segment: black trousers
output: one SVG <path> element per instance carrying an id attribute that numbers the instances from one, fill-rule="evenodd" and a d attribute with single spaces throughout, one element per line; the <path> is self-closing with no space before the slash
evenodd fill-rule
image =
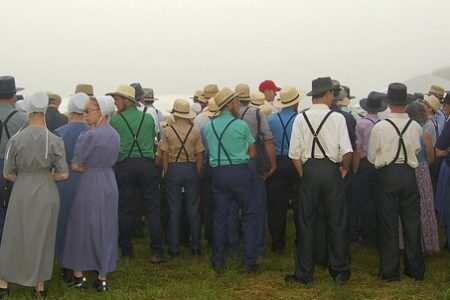
<path id="1" fill-rule="evenodd" d="M 146 158 L 128 158 L 116 164 L 116 177 L 119 193 L 119 207 L 118 211 L 119 221 L 119 247 L 121 248 L 123 256 L 131 256 L 133 252 L 132 238 L 134 223 L 134 193 L 136 189 L 141 189 L 143 196 L 145 214 L 151 238 L 150 244 L 152 251 L 162 253 L 163 233 L 161 223 L 161 204 L 159 186 L 160 174 L 152 159 Z"/>
<path id="2" fill-rule="evenodd" d="M 376 189 L 376 172 L 374 166 L 365 157 L 360 160 L 358 171 L 354 178 L 354 187 L 358 206 L 361 240 L 361 244 L 368 246 L 376 246 L 376 208 L 375 203 L 376 199 L 375 195 Z"/>
<path id="3" fill-rule="evenodd" d="M 385 279 L 399 279 L 399 216 L 402 223 L 403 229 L 405 248 L 404 253 L 405 273 L 409 276 L 418 279 L 424 278 L 425 266 L 424 257 L 422 252 L 421 239 L 420 198 L 416 181 L 415 170 L 406 164 L 392 164 L 377 170 L 378 191 L 377 204 L 377 208 L 380 242 L 379 247 L 381 267 L 380 276 Z"/>
<path id="4" fill-rule="evenodd" d="M 309 282 L 313 280 L 314 269 L 318 259 L 316 256 L 316 248 L 320 247 L 320 243 L 324 242 L 328 256 L 328 264 L 330 275 L 334 278 L 340 275 L 350 277 L 350 259 L 346 226 L 347 216 L 347 211 L 344 186 L 342 178 L 339 171 L 339 165 L 334 163 L 327 159 L 309 159 L 304 165 L 304 173 L 301 184 L 300 190 L 298 222 L 299 226 L 295 276 L 304 282 Z"/>
<path id="5" fill-rule="evenodd" d="M 291 159 L 286 156 L 277 156 L 277 168 L 271 177 L 267 179 L 266 183 L 267 199 L 268 226 L 272 239 L 272 249 L 283 249 L 285 245 L 285 235 L 287 219 L 287 212 L 291 202 L 294 213 L 294 221 L 296 229 L 298 228 L 297 213 L 300 183 L 300 178 L 296 169 Z"/>

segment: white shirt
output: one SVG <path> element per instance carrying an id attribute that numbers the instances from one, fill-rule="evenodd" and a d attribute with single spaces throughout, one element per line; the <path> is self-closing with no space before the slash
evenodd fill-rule
<path id="1" fill-rule="evenodd" d="M 347 153 L 353 152 L 348 133 L 345 117 L 340 112 L 332 112 L 318 134 L 319 141 L 329 159 L 336 163 L 342 162 L 342 156 Z M 300 113 L 294 120 L 290 142 L 289 155 L 290 159 L 301 159 L 303 163 L 312 158 L 311 154 L 314 137 L 304 118 L 303 114 Z M 315 132 L 325 116 L 330 110 L 328 106 L 324 104 L 313 104 L 306 114 Z M 325 158 L 316 142 L 314 154 L 314 158 Z"/>
<path id="2" fill-rule="evenodd" d="M 393 161 L 397 152 L 399 144 L 399 137 L 394 127 L 388 122 L 383 120 L 377 123 L 373 128 L 370 135 L 367 158 L 376 168 L 380 168 L 389 164 Z M 406 147 L 407 158 L 408 158 L 407 164 L 413 168 L 418 167 L 418 161 L 416 155 L 421 151 L 420 138 L 420 133 L 421 127 L 416 121 L 412 121 L 405 133 L 403 135 L 403 140 Z M 407 113 L 390 113 L 388 117 L 398 128 L 400 132 L 402 131 L 409 119 Z M 401 148 L 398 158 L 395 163 L 405 163 L 405 158 Z"/>
<path id="3" fill-rule="evenodd" d="M 159 139 L 162 135 L 162 129 L 160 123 L 166 120 L 166 117 L 162 114 L 163 113 L 152 106 L 147 106 L 147 110 L 146 112 L 151 115 L 154 121 L 155 125 L 155 129 L 156 135 L 158 138 Z M 142 111 L 144 110 L 144 106 L 142 106 L 138 107 L 139 110 Z"/>
<path id="4" fill-rule="evenodd" d="M 210 122 L 210 118 L 202 112 L 196 116 L 194 120 L 194 127 L 200 130 L 209 120 Z"/>

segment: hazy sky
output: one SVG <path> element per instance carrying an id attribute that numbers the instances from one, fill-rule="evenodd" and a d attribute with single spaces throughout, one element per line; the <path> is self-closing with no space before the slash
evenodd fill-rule
<path id="1" fill-rule="evenodd" d="M 401 81 L 450 65 L 450 34 L 448 30 L 450 1 L 352 0 L 319 0 L 313 1 L 289 0 L 192 0 L 188 1 L 160 0 L 20 0 L 4 1 L 1 14 L 2 36 L 0 63 L 0 73 L 14 75 L 18 85 L 26 87 L 26 93 L 38 90 L 52 90 L 64 96 L 72 93 L 77 82 L 93 83 L 96 95 L 115 90 L 118 84 L 139 81 L 144 87 L 153 87 L 157 94 L 189 94 L 209 83 L 233 87 L 238 83 L 245 82 L 254 90 L 263 79 L 273 79 L 279 86 L 294 85 L 303 90 L 310 90 L 311 80 L 319 76 L 329 75 L 350 86 L 354 95 L 364 96 L 372 89 L 385 88 L 390 81 Z"/>

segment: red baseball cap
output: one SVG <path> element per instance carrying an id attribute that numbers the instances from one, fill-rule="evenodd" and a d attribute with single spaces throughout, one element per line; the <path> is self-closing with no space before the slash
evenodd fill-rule
<path id="1" fill-rule="evenodd" d="M 271 80 L 264 80 L 259 86 L 259 91 L 262 92 L 263 92 L 268 89 L 275 91 L 277 91 L 277 92 L 281 90 L 281 88 L 275 85 L 275 83 Z"/>

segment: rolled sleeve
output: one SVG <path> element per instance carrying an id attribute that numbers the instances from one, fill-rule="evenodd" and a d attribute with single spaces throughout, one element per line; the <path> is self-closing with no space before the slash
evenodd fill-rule
<path id="1" fill-rule="evenodd" d="M 346 153 L 353 152 L 353 148 L 351 143 L 350 140 L 349 133 L 347 128 L 347 124 L 344 117 L 342 117 L 342 119 L 339 124 L 339 146 L 341 154 L 341 155 L 345 155 Z"/>
<path id="2" fill-rule="evenodd" d="M 301 150 L 301 134 L 300 121 L 298 117 L 296 117 L 293 124 L 292 131 L 290 139 L 290 144 L 288 156 L 292 159 L 296 159 L 297 160 L 301 159 L 302 155 Z"/>

